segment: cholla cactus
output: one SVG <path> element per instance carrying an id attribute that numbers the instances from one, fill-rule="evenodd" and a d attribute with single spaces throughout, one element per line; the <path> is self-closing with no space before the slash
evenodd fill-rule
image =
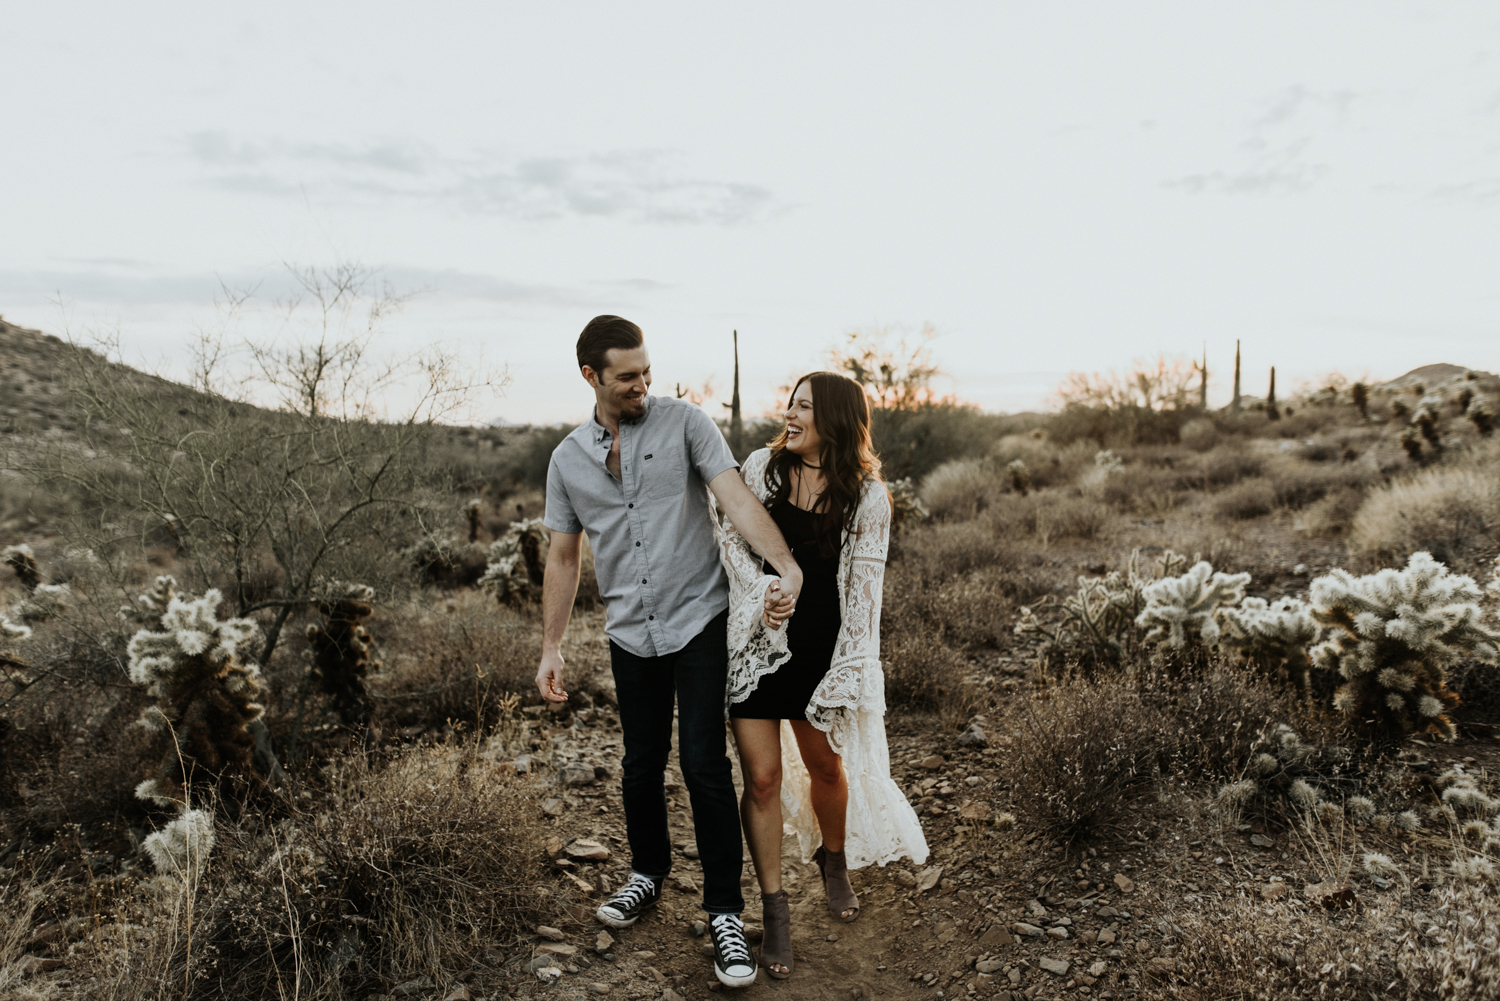
<path id="1" fill-rule="evenodd" d="M 71 606 L 72 592 L 68 585 L 58 585 L 38 584 L 27 597 L 18 602 L 7 614 L 25 623 L 37 623 L 45 621 L 59 614 Z"/>
<path id="2" fill-rule="evenodd" d="M 159 787 L 186 801 L 186 793 L 198 769 L 213 777 L 250 769 L 254 745 L 248 726 L 261 715 L 262 707 L 255 700 L 259 691 L 257 666 L 243 659 L 239 650 L 257 635 L 257 626 L 248 619 L 218 620 L 216 610 L 221 598 L 218 590 L 210 590 L 199 599 L 172 598 L 160 620 L 160 631 L 141 629 L 128 644 L 128 672 L 133 683 L 143 686 L 158 703 L 141 716 L 140 725 L 154 731 L 170 730 L 173 740 L 162 761 Z"/>
<path id="3" fill-rule="evenodd" d="M 171 603 L 177 596 L 177 583 L 173 577 L 165 575 L 156 578 L 151 588 L 136 598 L 135 602 L 121 607 L 116 615 L 123 621 L 143 628 L 160 629 L 163 616 Z"/>
<path id="4" fill-rule="evenodd" d="M 1353 404 L 1359 412 L 1362 420 L 1368 420 L 1369 389 L 1363 382 L 1357 382 L 1351 387 L 1350 396 Z"/>
<path id="5" fill-rule="evenodd" d="M 1235 817 L 1247 812 L 1292 814 L 1306 824 L 1320 824 L 1325 827 L 1372 826 L 1382 831 L 1406 827 L 1406 821 L 1393 815 L 1378 813 L 1372 799 L 1358 794 L 1345 796 L 1341 803 L 1327 797 L 1317 783 L 1346 770 L 1350 752 L 1341 748 L 1321 748 L 1306 744 L 1291 727 L 1280 723 L 1268 734 L 1259 735 L 1239 778 L 1220 787 L 1214 807 Z M 1412 830 L 1418 826 L 1415 816 L 1410 816 Z"/>
<path id="6" fill-rule="evenodd" d="M 1295 597 L 1285 597 L 1271 604 L 1262 598 L 1246 598 L 1236 607 L 1224 607 L 1219 613 L 1221 629 L 1219 642 L 1222 646 L 1238 652 L 1247 661 L 1269 671 L 1285 670 L 1292 683 L 1304 689 L 1309 687 L 1309 660 L 1306 648 L 1318 638 L 1320 628 L 1306 603 Z"/>
<path id="7" fill-rule="evenodd" d="M 1023 606 L 1021 618 L 1013 630 L 1018 635 L 1039 635 L 1051 646 L 1058 646 L 1081 640 L 1097 655 L 1106 653 L 1117 656 L 1123 651 L 1123 637 L 1135 628 L 1138 616 L 1146 606 L 1145 590 L 1155 583 L 1181 569 L 1187 560 L 1170 550 L 1163 552 L 1146 571 L 1142 569 L 1141 550 L 1135 549 L 1124 572 L 1114 571 L 1103 577 L 1077 577 L 1078 587 L 1074 595 L 1065 599 L 1056 606 L 1061 614 L 1057 623 L 1049 625 L 1031 608 Z"/>
<path id="8" fill-rule="evenodd" d="M 482 501 L 478 498 L 474 498 L 465 503 L 463 511 L 469 526 L 469 543 L 477 543 L 481 520 Z"/>
<path id="9" fill-rule="evenodd" d="M 1489 396 L 1483 393 L 1474 393 L 1472 397 L 1464 411 L 1464 415 L 1475 427 L 1482 437 L 1490 437 L 1493 433 L 1495 425 L 1496 413 L 1495 405 Z"/>
<path id="10" fill-rule="evenodd" d="M 926 520 L 931 514 L 920 498 L 911 478 L 907 477 L 887 484 L 893 509 L 892 522 L 893 531 L 902 527 L 907 521 L 918 522 Z"/>
<path id="11" fill-rule="evenodd" d="M 540 599 L 544 568 L 541 555 L 545 529 L 541 519 L 527 519 L 511 523 L 505 534 L 496 540 L 490 547 L 486 571 L 479 581 L 481 587 L 495 594 L 501 604 L 518 607 Z"/>
<path id="12" fill-rule="evenodd" d="M 1410 460 L 1419 464 L 1425 464 L 1426 460 L 1422 447 L 1422 439 L 1416 428 L 1408 426 L 1402 429 L 1398 436 L 1398 441 L 1407 454 Z"/>
<path id="13" fill-rule="evenodd" d="M 1032 482 L 1030 472 L 1024 461 L 1018 458 L 1009 462 L 1005 467 L 1013 490 L 1020 494 L 1024 497 L 1028 495 L 1032 488 Z"/>
<path id="14" fill-rule="evenodd" d="M 205 866 L 215 841 L 212 813 L 199 809 L 187 809 L 160 830 L 146 837 L 142 846 L 159 872 L 184 878 L 199 875 Z"/>
<path id="15" fill-rule="evenodd" d="M 370 703 L 364 679 L 373 664 L 370 657 L 373 641 L 361 623 L 373 613 L 374 589 L 366 585 L 332 581 L 323 588 L 316 605 L 326 620 L 321 624 L 309 624 L 306 634 L 312 648 L 311 676 L 318 681 L 323 692 L 331 696 L 334 708 L 346 725 L 367 722 L 370 712 Z"/>
<path id="16" fill-rule="evenodd" d="M 1103 450 L 1096 453 L 1094 457 L 1095 468 L 1102 470 L 1106 475 L 1124 470 L 1124 461 L 1111 450 Z"/>
<path id="17" fill-rule="evenodd" d="M 1430 394 L 1421 398 L 1413 415 L 1412 422 L 1419 430 L 1422 436 L 1429 444 L 1434 452 L 1440 453 L 1443 449 L 1439 423 L 1442 417 L 1443 397 L 1438 394 Z"/>
<path id="18" fill-rule="evenodd" d="M 1251 578 L 1248 573 L 1233 574 L 1215 573 L 1208 561 L 1200 561 L 1183 576 L 1164 578 L 1144 590 L 1146 605 L 1135 620 L 1137 625 L 1148 629 L 1145 639 L 1152 642 L 1162 642 L 1179 649 L 1185 645 L 1189 631 L 1197 633 L 1203 644 L 1209 646 L 1218 643 L 1220 632 L 1216 614 L 1222 606 L 1236 605 L 1242 598 Z"/>
<path id="19" fill-rule="evenodd" d="M 40 570 L 32 550 L 27 544 L 17 544 L 0 551 L 0 561 L 11 568 L 28 591 L 34 591 L 41 582 Z"/>
<path id="20" fill-rule="evenodd" d="M 1452 740 L 1458 733 L 1447 713 L 1458 704 L 1458 696 L 1446 687 L 1446 667 L 1461 655 L 1495 663 L 1498 637 L 1481 626 L 1480 590 L 1472 578 L 1452 574 L 1426 551 L 1413 554 L 1404 570 L 1387 569 L 1361 578 L 1340 569 L 1311 582 L 1312 616 L 1335 631 L 1333 636 L 1309 651 L 1315 668 L 1337 671 L 1346 683 L 1335 692 L 1334 706 L 1377 739 L 1393 742 L 1413 733 L 1430 733 Z"/>

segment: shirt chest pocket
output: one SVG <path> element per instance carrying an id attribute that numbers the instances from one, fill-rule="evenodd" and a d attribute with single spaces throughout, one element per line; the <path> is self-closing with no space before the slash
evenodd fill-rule
<path id="1" fill-rule="evenodd" d="M 669 499 L 681 496 L 686 489 L 684 448 L 680 444 L 675 446 L 658 446 L 643 453 L 640 465 L 641 487 L 643 496 L 649 499 Z"/>

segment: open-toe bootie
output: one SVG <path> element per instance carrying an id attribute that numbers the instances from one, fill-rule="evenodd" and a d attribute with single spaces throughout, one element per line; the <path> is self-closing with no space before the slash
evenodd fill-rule
<path id="1" fill-rule="evenodd" d="M 794 963 L 791 945 L 789 899 L 786 891 L 782 889 L 773 894 L 762 894 L 763 916 L 763 937 L 760 953 L 761 963 L 772 978 L 783 979 L 791 975 Z"/>
<path id="2" fill-rule="evenodd" d="M 821 845 L 814 855 L 824 882 L 829 909 L 833 916 L 846 923 L 856 919 L 859 911 L 859 903 L 848 877 L 845 852 L 832 852 Z"/>

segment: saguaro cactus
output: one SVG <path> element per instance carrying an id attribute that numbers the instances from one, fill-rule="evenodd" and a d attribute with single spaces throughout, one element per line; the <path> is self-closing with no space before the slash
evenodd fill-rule
<path id="1" fill-rule="evenodd" d="M 1359 412 L 1362 420 L 1368 420 L 1368 405 L 1369 399 L 1368 388 L 1363 382 L 1356 382 L 1351 388 L 1351 401 Z"/>
<path id="2" fill-rule="evenodd" d="M 1480 589 L 1472 578 L 1453 574 L 1426 551 L 1413 554 L 1404 570 L 1387 569 L 1360 578 L 1340 569 L 1311 582 L 1311 601 L 1313 618 L 1334 630 L 1332 637 L 1310 650 L 1313 666 L 1338 672 L 1345 682 L 1335 693 L 1334 704 L 1349 721 L 1379 741 L 1393 742 L 1413 733 L 1431 733 L 1448 740 L 1458 733 L 1448 714 L 1458 703 L 1458 696 L 1446 687 L 1446 667 L 1461 655 L 1495 663 L 1500 637 L 1481 626 Z"/>
<path id="3" fill-rule="evenodd" d="M 1241 411 L 1241 365 L 1240 342 L 1237 338 L 1236 344 L 1232 402 L 1231 407 L 1232 413 L 1237 414 Z"/>
<path id="4" fill-rule="evenodd" d="M 1275 390 L 1275 368 L 1273 365 L 1270 370 L 1270 375 L 1269 388 L 1267 400 L 1267 412 L 1269 420 L 1278 420 L 1281 415 L 1276 401 Z"/>

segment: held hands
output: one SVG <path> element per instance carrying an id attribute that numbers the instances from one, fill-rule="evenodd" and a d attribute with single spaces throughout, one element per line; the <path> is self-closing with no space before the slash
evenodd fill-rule
<path id="1" fill-rule="evenodd" d="M 563 656 L 557 651 L 543 653 L 535 682 L 543 699 L 554 704 L 568 701 L 568 694 L 562 687 L 564 664 Z"/>
<path id="2" fill-rule="evenodd" d="M 768 627 L 774 630 L 779 630 L 784 622 L 794 614 L 797 599 L 802 588 L 802 576 L 800 570 L 795 570 L 768 586 L 764 601 L 763 620 Z"/>

